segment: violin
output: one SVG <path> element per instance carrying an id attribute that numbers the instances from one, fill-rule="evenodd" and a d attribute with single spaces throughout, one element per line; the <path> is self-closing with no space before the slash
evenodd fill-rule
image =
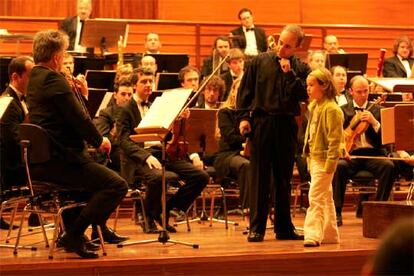
<path id="1" fill-rule="evenodd" d="M 210 80 L 220 69 L 222 65 L 227 59 L 229 55 L 227 54 L 214 69 L 212 73 L 206 78 L 192 97 L 186 104 L 182 109 L 175 120 L 171 132 L 173 137 L 166 143 L 166 153 L 171 161 L 175 161 L 183 158 L 187 155 L 188 151 L 188 142 L 185 138 L 185 134 L 187 126 L 186 121 L 189 117 L 189 113 L 188 108 L 191 103 L 193 103 L 198 96 Z"/>
<path id="2" fill-rule="evenodd" d="M 344 130 L 345 142 L 346 151 L 350 153 L 355 146 L 355 139 L 357 138 L 367 130 L 370 124 L 366 121 L 362 121 L 361 118 L 362 112 L 357 112 L 351 120 L 351 121 L 348 127 Z M 385 101 L 386 95 L 387 94 L 383 94 L 383 95 L 374 101 L 365 111 L 369 111 L 373 106 L 381 103 Z"/>

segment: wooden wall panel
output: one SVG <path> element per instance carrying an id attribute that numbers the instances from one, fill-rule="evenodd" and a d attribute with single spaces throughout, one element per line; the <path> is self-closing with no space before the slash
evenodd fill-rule
<path id="1" fill-rule="evenodd" d="M 238 24 L 234 23 L 216 22 L 218 23 L 150 20 L 129 20 L 130 28 L 126 52 L 143 52 L 145 35 L 151 31 L 159 33 L 163 45 L 162 52 L 181 53 L 189 54 L 191 64 L 200 67 L 204 58 L 211 54 L 213 41 L 219 35 L 225 35 Z M 313 37 L 311 45 L 312 50 L 321 49 L 324 35 L 329 34 L 336 34 L 343 49 L 348 53 L 365 52 L 369 53 L 368 68 L 368 74 L 372 76 L 376 70 L 379 49 L 384 48 L 388 49 L 386 56 L 392 56 L 391 50 L 394 39 L 403 34 L 414 37 L 414 26 L 399 27 L 352 25 L 313 25 L 307 24 L 303 25 L 305 32 Z M 31 35 L 42 29 L 57 28 L 57 24 L 63 18 L 34 18 L 12 17 L 0 17 L 0 26 L 7 29 L 12 33 Z M 14 55 L 18 52 L 25 54 L 31 54 L 31 41 L 25 39 L 19 43 L 11 41 L 0 41 L 0 55 Z M 267 34 L 279 33 L 283 24 L 262 24 Z M 113 48 L 109 51 L 116 52 L 117 48 Z"/>

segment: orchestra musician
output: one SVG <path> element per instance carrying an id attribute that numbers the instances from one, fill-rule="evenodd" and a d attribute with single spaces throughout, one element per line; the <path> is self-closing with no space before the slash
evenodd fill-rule
<path id="1" fill-rule="evenodd" d="M 26 185 L 26 175 L 24 167 L 21 157 L 20 142 L 18 136 L 18 125 L 24 122 L 28 112 L 25 98 L 30 74 L 34 64 L 32 58 L 27 56 L 20 56 L 11 60 L 8 67 L 9 85 L 1 96 L 8 96 L 13 98 L 2 117 L 0 123 L 0 164 L 1 170 L 0 179 L 1 183 L 0 190 L 0 201 L 4 201 L 1 198 L 5 190 L 9 190 L 14 186 L 19 186 Z M 9 224 L 1 217 L 0 229 L 9 229 Z M 18 226 L 13 226 L 14 230 Z"/>
<path id="2" fill-rule="evenodd" d="M 145 50 L 145 54 L 159 54 L 162 45 L 161 44 L 160 39 L 158 34 L 154 32 L 147 33 L 144 45 Z"/>
<path id="3" fill-rule="evenodd" d="M 233 43 L 233 47 L 238 48 L 242 50 L 246 56 L 255 56 L 263 52 L 267 52 L 267 44 L 265 31 L 261 28 L 255 26 L 253 20 L 253 15 L 251 10 L 247 8 L 242 8 L 238 13 L 238 17 L 240 21 L 241 26 L 231 31 L 230 36 L 234 36 Z"/>
<path id="4" fill-rule="evenodd" d="M 305 80 L 310 70 L 307 65 L 294 56 L 295 52 L 300 45 L 304 37 L 304 31 L 297 25 L 286 25 L 282 31 L 277 45 L 273 51 L 261 54 L 252 59 L 245 72 L 241 83 L 237 103 L 237 108 L 243 110 L 239 127 L 240 133 L 245 134 L 250 132 L 250 160 L 252 176 L 250 207 L 250 232 L 248 236 L 248 242 L 263 242 L 265 232 L 268 212 L 268 204 L 270 189 L 269 183 L 273 183 L 275 195 L 275 220 L 274 231 L 278 240 L 294 240 L 303 239 L 302 235 L 297 234 L 291 220 L 290 211 L 290 202 L 291 180 L 293 172 L 294 158 L 296 149 L 297 125 L 294 117 L 300 114 L 300 101 L 305 101 L 308 97 L 305 87 Z"/>
<path id="5" fill-rule="evenodd" d="M 413 53 L 413 46 L 411 40 L 406 36 L 401 36 L 395 40 L 393 47 L 393 52 L 394 56 L 384 60 L 383 75 L 384 77 L 405 78 L 412 76 L 412 70 L 414 63 L 414 58 L 412 57 Z"/>
<path id="6" fill-rule="evenodd" d="M 225 84 L 223 80 L 219 77 L 217 76 L 213 76 L 208 82 L 205 86 L 203 91 L 202 92 L 199 97 L 199 99 L 195 107 L 199 108 L 210 109 L 216 109 L 220 108 L 220 104 L 222 103 L 218 100 L 220 100 L 221 96 L 224 92 L 225 88 Z"/>
<path id="7" fill-rule="evenodd" d="M 109 153 L 111 145 L 108 138 L 101 136 L 93 124 L 87 113 L 82 107 L 64 76 L 60 73 L 63 63 L 63 57 L 68 44 L 68 37 L 59 31 L 49 30 L 38 32 L 35 37 L 33 44 L 33 53 L 35 64 L 30 77 L 27 96 L 30 122 L 38 125 L 45 129 L 50 136 L 53 149 L 51 161 L 33 166 L 31 172 L 33 178 L 38 180 L 55 183 L 67 188 L 85 190 L 91 194 L 90 200 L 70 227 L 66 227 L 66 231 L 61 237 L 59 242 L 67 251 L 74 252 L 83 258 L 97 258 L 98 254 L 86 248 L 84 233 L 90 224 L 101 225 L 104 240 L 112 240 L 118 238 L 117 234 L 105 226 L 107 220 L 110 215 L 120 203 L 127 191 L 127 183 L 115 172 L 104 166 L 93 161 L 87 152 L 85 141 L 91 145 Z M 92 235 L 96 237 L 97 233 L 93 230 Z"/>
<path id="8" fill-rule="evenodd" d="M 241 50 L 237 48 L 232 48 L 229 52 L 229 56 L 227 60 L 228 65 L 229 69 L 227 72 L 221 74 L 220 77 L 224 80 L 225 84 L 225 90 L 221 95 L 220 99 L 221 103 L 226 101 L 231 90 L 232 85 L 234 80 L 238 78 L 241 79 L 242 76 L 244 71 L 245 56 Z"/>
<path id="9" fill-rule="evenodd" d="M 308 56 L 308 63 L 312 71 L 317 69 L 320 68 L 324 68 L 325 66 L 325 56 L 323 52 L 321 51 L 311 51 Z"/>
<path id="10" fill-rule="evenodd" d="M 143 229 L 147 233 L 157 233 L 158 229 L 154 221 L 158 222 L 161 226 L 161 212 L 162 178 L 161 165 L 160 161 L 162 152 L 160 143 L 137 143 L 131 140 L 129 136 L 135 134 L 135 129 L 147 112 L 149 103 L 148 98 L 152 92 L 152 84 L 154 80 L 153 72 L 145 68 L 139 68 L 137 75 L 137 82 L 135 92 L 132 97 L 122 108 L 117 124 L 120 135 L 121 159 L 121 174 L 130 183 L 134 183 L 136 176 L 143 179 L 146 185 L 146 191 L 144 205 L 147 214 L 148 224 L 148 228 Z M 181 178 L 186 183 L 166 202 L 166 219 L 167 225 L 166 230 L 170 232 L 176 232 L 175 228 L 168 224 L 169 213 L 174 208 L 185 212 L 201 192 L 207 184 L 209 180 L 209 176 L 206 172 L 195 167 L 185 158 L 173 161 L 170 157 L 167 156 L 166 165 L 166 175 L 167 183 Z M 182 116 L 188 116 L 187 113 Z"/>
<path id="11" fill-rule="evenodd" d="M 324 45 L 325 53 L 328 54 L 344 54 L 345 52 L 344 50 L 339 48 L 339 42 L 336 36 L 334 35 L 326 35 L 324 39 Z"/>
<path id="12" fill-rule="evenodd" d="M 330 70 L 332 74 L 335 87 L 337 91 L 337 95 L 336 95 L 335 99 L 338 105 L 341 106 L 353 100 L 351 95 L 346 87 L 347 81 L 347 75 L 346 68 L 343 67 L 339 65 L 337 66 L 333 66 Z"/>
<path id="13" fill-rule="evenodd" d="M 237 78 L 233 83 L 231 91 L 227 100 L 219 110 L 217 116 L 217 131 L 216 136 L 218 139 L 219 150 L 214 161 L 214 166 L 219 184 L 224 177 L 230 177 L 237 180 L 240 190 L 240 201 L 243 209 L 248 208 L 248 198 L 250 186 L 249 163 L 250 163 L 248 159 L 240 155 L 240 151 L 243 150 L 242 144 L 245 143 L 246 138 L 241 135 L 238 128 L 238 113 L 236 109 L 236 99 L 241 78 Z"/>
<path id="14" fill-rule="evenodd" d="M 204 59 L 202 68 L 201 73 L 201 77 L 202 79 L 210 75 L 217 66 L 221 61 L 222 59 L 226 57 L 231 47 L 231 44 L 229 38 L 225 36 L 220 36 L 216 38 L 214 42 L 212 55 L 211 55 L 205 59 Z M 228 71 L 228 67 L 226 63 L 223 63 L 220 69 L 218 70 L 217 75 L 219 75 Z"/>
<path id="15" fill-rule="evenodd" d="M 380 111 L 381 107 L 378 105 L 373 105 L 369 110 L 365 110 L 369 107 L 368 99 L 369 89 L 368 80 L 359 75 L 351 79 L 350 84 L 350 90 L 353 100 L 342 106 L 341 107 L 344 117 L 344 130 L 348 127 L 352 119 L 357 112 L 362 112 L 361 117 L 361 121 L 369 124 L 367 130 L 354 140 L 354 148 L 348 153 L 352 155 L 375 156 L 385 156 L 385 152 L 382 147 L 381 140 L 381 122 Z M 337 169 L 334 176 L 333 182 L 334 200 L 338 226 L 342 226 L 342 211 L 347 181 L 356 173 L 360 170 L 366 170 L 371 172 L 379 181 L 375 200 L 387 201 L 394 182 L 394 166 L 393 162 L 389 160 L 359 159 L 341 159 L 338 163 Z M 357 210 L 357 216 L 362 216 L 362 204 Z"/>
<path id="16" fill-rule="evenodd" d="M 59 29 L 67 34 L 69 38 L 69 43 L 68 50 L 77 52 L 78 53 L 84 53 L 86 52 L 93 53 L 93 48 L 86 48 L 80 45 L 80 36 L 82 28 L 83 22 L 87 19 L 89 19 L 92 11 L 92 5 L 91 0 L 77 0 L 77 16 L 73 16 L 67 17 L 59 24 Z"/>

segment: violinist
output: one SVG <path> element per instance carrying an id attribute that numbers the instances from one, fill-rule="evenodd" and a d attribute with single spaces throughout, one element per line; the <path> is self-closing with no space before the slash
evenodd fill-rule
<path id="1" fill-rule="evenodd" d="M 121 175 L 131 184 L 137 176 L 144 180 L 146 187 L 146 194 L 144 202 L 144 207 L 147 214 L 148 222 L 148 228 L 144 227 L 144 232 L 149 233 L 157 233 L 158 229 L 155 221 L 162 226 L 161 219 L 162 174 L 161 158 L 162 153 L 160 143 L 137 143 L 131 140 L 129 136 L 136 133 L 134 129 L 140 122 L 145 115 L 149 107 L 148 99 L 152 92 L 151 88 L 154 80 L 154 76 L 152 71 L 145 68 L 140 68 L 137 72 L 137 80 L 135 92 L 132 98 L 122 107 L 117 123 L 117 128 L 120 134 L 121 160 Z M 186 183 L 166 202 L 166 219 L 167 225 L 166 230 L 170 232 L 176 232 L 175 228 L 168 224 L 169 212 L 174 208 L 182 211 L 186 211 L 208 183 L 209 177 L 207 173 L 194 167 L 186 158 L 173 160 L 167 156 L 166 165 L 166 177 L 167 183 L 181 178 Z"/>
<path id="2" fill-rule="evenodd" d="M 360 112 L 360 122 L 368 125 L 366 131 L 356 136 L 352 149 L 348 153 L 352 155 L 377 156 L 385 156 L 385 152 L 382 147 L 381 138 L 381 124 L 380 111 L 381 107 L 377 105 L 370 106 L 368 102 L 369 87 L 368 82 L 363 76 L 358 75 L 351 79 L 350 84 L 350 92 L 354 100 L 340 107 L 344 115 L 344 130 L 348 127 L 353 117 Z M 385 201 L 388 200 L 394 179 L 394 166 L 392 161 L 388 160 L 360 159 L 343 159 L 338 162 L 337 169 L 333 181 L 334 200 L 338 226 L 342 225 L 342 210 L 347 181 L 360 170 L 370 171 L 379 181 L 375 200 Z M 362 209 L 360 206 L 357 211 L 357 216 L 362 215 Z"/>
<path id="3" fill-rule="evenodd" d="M 14 98 L 9 105 L 2 117 L 0 123 L 0 164 L 1 168 L 0 173 L 0 203 L 5 190 L 10 190 L 12 186 L 20 186 L 26 184 L 26 174 L 21 159 L 20 143 L 18 137 L 18 125 L 24 122 L 28 112 L 25 99 L 29 77 L 34 64 L 32 58 L 27 56 L 20 56 L 12 59 L 8 67 L 9 81 L 9 85 L 1 96 L 8 96 Z M 1 218 L 0 229 L 9 229 L 9 224 Z"/>

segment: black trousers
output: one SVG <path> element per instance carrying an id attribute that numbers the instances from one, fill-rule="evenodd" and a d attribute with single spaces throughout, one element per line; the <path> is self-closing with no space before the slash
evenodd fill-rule
<path id="1" fill-rule="evenodd" d="M 250 231 L 257 232 L 263 234 L 265 233 L 268 211 L 270 195 L 271 191 L 274 191 L 275 206 L 275 219 L 274 232 L 277 234 L 290 234 L 294 229 L 290 215 L 290 203 L 291 181 L 293 170 L 295 152 L 296 148 L 297 126 L 293 116 L 285 116 L 260 115 L 253 118 L 252 126 L 251 149 L 250 165 L 252 178 L 251 182 L 250 199 Z M 274 185 L 273 190 L 269 186 Z"/>
<path id="2" fill-rule="evenodd" d="M 365 170 L 371 172 L 379 181 L 375 200 L 384 201 L 388 200 L 393 184 L 395 176 L 393 161 L 387 160 L 361 159 L 354 159 L 348 160 L 340 159 L 333 180 L 333 190 L 335 207 L 337 211 L 341 210 L 343 206 L 347 182 L 353 176 L 360 170 Z M 366 155 L 360 151 L 356 155 Z M 371 153 L 373 151 L 369 151 L 367 154 Z"/>
<path id="3" fill-rule="evenodd" d="M 237 179 L 239 185 L 240 191 L 240 200 L 242 208 L 249 208 L 248 196 L 249 194 L 251 177 L 250 174 L 250 161 L 247 159 L 239 155 L 234 155 L 236 156 L 231 157 L 229 166 L 230 168 L 230 176 Z"/>
<path id="4" fill-rule="evenodd" d="M 90 193 L 90 198 L 86 207 L 82 210 L 78 219 L 83 221 L 75 221 L 73 225 L 79 229 L 74 229 L 76 232 L 83 233 L 90 224 L 104 225 L 106 221 L 119 204 L 128 191 L 127 182 L 115 172 L 108 168 L 93 161 L 88 162 L 81 164 L 72 164 L 59 160 L 54 160 L 44 164 L 34 166 L 31 170 L 32 178 L 36 180 L 51 182 L 60 185 L 65 188 L 70 189 L 80 189 Z"/>
<path id="5" fill-rule="evenodd" d="M 179 179 L 184 180 L 185 185 L 181 186 L 175 194 L 168 199 L 167 204 L 167 212 L 174 208 L 184 211 L 186 211 L 196 198 L 197 198 L 208 183 L 209 177 L 207 173 L 196 168 L 192 164 L 186 160 L 170 161 L 167 160 L 166 165 L 166 183 L 178 180 Z M 154 219 L 158 218 L 161 212 L 162 180 L 162 170 L 151 169 L 145 164 L 137 163 L 127 157 L 128 162 L 133 162 L 134 166 L 128 166 L 129 169 L 133 168 L 137 176 L 145 182 L 146 186 L 146 190 L 144 203 L 144 207 L 149 218 Z"/>

